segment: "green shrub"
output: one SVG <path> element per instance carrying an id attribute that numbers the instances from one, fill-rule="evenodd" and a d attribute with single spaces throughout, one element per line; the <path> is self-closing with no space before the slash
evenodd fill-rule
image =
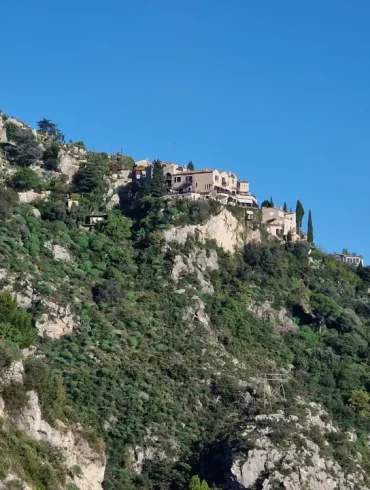
<path id="1" fill-rule="evenodd" d="M 16 382 L 3 386 L 0 390 L 1 395 L 4 401 L 6 410 L 10 413 L 15 414 L 19 412 L 23 408 L 27 406 L 28 402 L 28 398 L 25 387 L 22 383 L 14 383 Z"/>
<path id="2" fill-rule="evenodd" d="M 37 190 L 41 189 L 41 181 L 39 177 L 36 172 L 28 168 L 24 168 L 19 170 L 9 179 L 8 183 L 10 186 L 18 191 Z"/>
<path id="3" fill-rule="evenodd" d="M 2 337 L 15 343 L 22 348 L 30 346 L 35 341 L 37 332 L 32 326 L 32 316 L 28 313 L 19 310 L 17 306 L 17 300 L 7 291 L 0 293 L 0 332 Z"/>

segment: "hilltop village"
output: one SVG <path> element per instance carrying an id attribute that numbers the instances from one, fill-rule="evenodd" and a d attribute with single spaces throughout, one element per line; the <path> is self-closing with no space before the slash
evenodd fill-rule
<path id="1" fill-rule="evenodd" d="M 82 173 L 91 171 L 91 161 L 103 160 L 105 168 L 99 176 L 106 187 L 105 202 L 97 205 L 87 213 L 81 226 L 90 228 L 105 220 L 107 210 L 134 199 L 136 192 L 152 182 L 156 164 L 160 163 L 163 173 L 166 199 L 195 201 L 200 200 L 214 200 L 225 206 L 235 206 L 245 210 L 245 219 L 251 225 L 257 222 L 262 225 L 269 236 L 281 241 L 304 242 L 314 243 L 312 216 L 309 210 L 307 233 L 301 228 L 305 212 L 302 204 L 298 199 L 295 212 L 287 206 L 276 206 L 272 199 L 263 201 L 259 207 L 257 198 L 251 191 L 249 181 L 240 179 L 236 173 L 217 169 L 195 169 L 192 162 L 182 165 L 172 162 L 157 161 L 151 162 L 148 158 L 136 161 L 131 157 L 119 153 L 111 155 L 87 151 L 82 141 L 66 143 L 63 135 L 57 125 L 46 119 L 40 120 L 38 131 L 16 118 L 0 113 L 0 166 L 5 182 L 10 183 L 13 174 L 17 180 L 17 151 L 20 159 L 28 159 L 26 168 L 20 172 L 34 172 L 38 179 L 32 179 L 28 185 L 12 185 L 17 191 L 21 203 L 34 203 L 38 201 L 47 201 L 51 192 L 47 183 L 63 182 L 76 191 L 65 196 L 67 211 L 70 213 L 83 202 L 84 191 L 89 189 L 76 185 Z M 341 262 L 356 266 L 364 264 L 362 256 L 348 253 L 335 254 Z"/>
<path id="2" fill-rule="evenodd" d="M 370 267 L 363 267 L 363 259 L 346 251 L 336 257 L 315 246 L 312 213 L 298 200 L 293 210 L 275 205 L 272 198 L 259 202 L 253 191 L 253 185 L 232 172 L 146 159 L 137 161 L 128 155 L 88 151 L 82 141 L 67 142 L 56 124 L 43 118 L 36 129 L 0 112 L 0 489 L 75 490 L 236 490 L 264 489 L 307 490 L 369 490 L 370 377 L 368 324 L 370 320 Z M 308 230 L 302 231 L 303 216 L 308 217 Z"/>
<path id="3" fill-rule="evenodd" d="M 241 207 L 245 209 L 246 219 L 250 221 L 254 219 L 256 211 L 259 207 L 257 197 L 250 191 L 250 183 L 246 180 L 239 180 L 237 174 L 216 169 L 207 169 L 195 170 L 191 161 L 189 165 L 179 165 L 175 163 L 161 162 L 165 179 L 166 190 L 168 199 L 208 200 L 213 199 L 225 205 Z M 297 222 L 296 213 L 273 204 L 269 201 L 265 201 L 262 206 L 262 223 L 266 225 L 267 232 L 278 239 L 294 241 L 307 241 L 307 233 L 297 229 Z M 147 158 L 136 162 L 131 170 L 123 169 L 112 175 L 113 179 L 121 184 L 119 191 L 120 196 L 124 200 L 130 199 L 132 189 L 138 186 L 143 186 L 152 182 L 154 165 Z"/>

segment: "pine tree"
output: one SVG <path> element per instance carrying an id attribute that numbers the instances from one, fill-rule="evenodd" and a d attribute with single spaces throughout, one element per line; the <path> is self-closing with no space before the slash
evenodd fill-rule
<path id="1" fill-rule="evenodd" d="M 163 166 L 160 160 L 156 159 L 153 163 L 153 170 L 152 179 L 150 183 L 150 192 L 153 197 L 161 197 L 166 194 L 166 189 L 165 178 L 163 170 Z"/>
<path id="2" fill-rule="evenodd" d="M 52 121 L 45 118 L 41 119 L 43 120 L 38 121 L 38 125 L 39 131 L 42 134 L 48 135 L 55 141 L 64 142 L 65 138 L 63 134 L 59 129 L 57 124 L 53 123 Z"/>
<path id="3" fill-rule="evenodd" d="M 288 209 L 287 204 L 288 203 L 284 202 L 283 210 L 284 212 L 288 212 Z"/>
<path id="4" fill-rule="evenodd" d="M 187 166 L 187 169 L 191 171 L 194 171 L 195 167 L 194 168 L 194 163 L 191 161 L 190 160 Z"/>
<path id="5" fill-rule="evenodd" d="M 296 224 L 297 232 L 300 233 L 302 226 L 303 219 L 305 212 L 304 208 L 300 200 L 297 200 L 296 211 Z"/>
<path id="6" fill-rule="evenodd" d="M 309 212 L 308 223 L 307 240 L 309 243 L 313 243 L 314 241 L 314 232 L 313 227 L 312 216 L 311 209 Z"/>

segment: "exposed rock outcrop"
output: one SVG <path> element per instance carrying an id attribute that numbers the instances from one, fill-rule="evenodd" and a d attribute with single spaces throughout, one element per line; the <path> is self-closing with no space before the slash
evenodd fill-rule
<path id="1" fill-rule="evenodd" d="M 54 260 L 70 261 L 72 260 L 71 256 L 68 250 L 65 248 L 59 245 L 55 244 L 53 244 L 49 241 L 45 242 L 44 246 L 50 250 L 53 254 Z"/>
<path id="2" fill-rule="evenodd" d="M 62 306 L 50 300 L 46 299 L 34 289 L 31 280 L 32 278 L 26 275 L 19 277 L 15 274 L 4 269 L 0 269 L 0 280 L 2 283 L 2 289 L 9 291 L 15 296 L 19 307 L 29 309 L 33 304 L 38 303 L 44 307 L 44 311 L 41 316 L 36 322 L 36 327 L 38 331 L 39 335 L 46 335 L 52 338 L 59 338 L 64 335 L 70 334 L 75 327 L 79 319 L 73 313 L 69 304 Z M 63 260 L 67 260 L 64 252 L 69 253 L 62 247 L 59 248 L 63 250 L 56 249 L 62 254 L 55 256 L 56 259 Z"/>
<path id="3" fill-rule="evenodd" d="M 130 468 L 134 473 L 139 474 L 142 472 L 143 466 L 146 461 L 151 461 L 155 460 L 160 461 L 177 461 L 177 457 L 176 455 L 178 448 L 178 444 L 173 440 L 167 440 L 167 448 L 170 452 L 166 452 L 159 442 L 163 439 L 157 435 L 151 434 L 148 430 L 148 434 L 145 438 L 145 445 L 141 446 L 135 446 L 128 449 L 128 464 Z"/>
<path id="4" fill-rule="evenodd" d="M 212 216 L 204 225 L 189 225 L 181 227 L 177 227 L 164 231 L 164 237 L 167 242 L 175 242 L 184 245 L 188 237 L 193 237 L 204 243 L 207 239 L 212 239 L 216 241 L 217 245 L 222 248 L 227 252 L 234 252 L 250 241 L 260 241 L 259 231 L 246 233 L 245 224 L 234 216 L 228 209 L 223 209 L 218 215 Z"/>
<path id="5" fill-rule="evenodd" d="M 27 191 L 23 192 L 19 192 L 18 194 L 20 203 L 24 203 L 29 204 L 37 201 L 42 200 L 48 199 L 50 192 L 46 191 L 46 192 L 39 193 L 32 191 Z"/>
<path id="6" fill-rule="evenodd" d="M 251 434 L 255 435 L 254 446 L 245 457 L 240 455 L 234 460 L 231 470 L 232 487 L 249 489 L 256 486 L 264 490 L 272 490 L 276 488 L 283 488 L 287 490 L 369 490 L 364 481 L 364 473 L 358 460 L 355 473 L 345 473 L 339 464 L 332 459 L 323 456 L 320 447 L 309 438 L 309 427 L 315 427 L 321 431 L 324 436 L 329 432 L 338 430 L 332 424 L 322 420 L 323 415 L 328 415 L 316 404 L 308 404 L 306 411 L 306 420 L 298 422 L 298 416 L 287 416 L 281 411 L 276 414 L 262 415 L 255 417 L 260 426 L 251 425 L 243 436 L 250 438 Z M 267 424 L 276 423 L 290 427 L 296 438 L 300 439 L 300 443 L 294 442 L 287 435 L 280 445 L 268 436 L 274 431 Z M 267 426 L 260 428 L 262 420 Z M 316 410 L 316 415 L 313 415 L 312 410 Z"/>
<path id="7" fill-rule="evenodd" d="M 64 335 L 71 334 L 74 328 L 76 319 L 71 310 L 70 306 L 61 306 L 45 299 L 42 304 L 47 307 L 47 312 L 42 314 L 40 318 L 36 323 L 36 327 L 38 331 L 39 335 L 46 335 L 51 338 L 59 338 Z"/>
<path id="8" fill-rule="evenodd" d="M 101 490 L 105 469 L 105 456 L 102 450 L 98 451 L 92 448 L 81 434 L 81 427 L 75 426 L 73 430 L 58 420 L 56 427 L 52 427 L 43 419 L 39 403 L 38 394 L 34 391 L 27 392 L 28 400 L 28 405 L 16 413 L 7 413 L 2 399 L 0 396 L 0 416 L 4 419 L 5 424 L 24 432 L 34 440 L 49 444 L 59 450 L 64 458 L 66 469 L 78 467 L 82 470 L 75 475 L 71 470 L 69 480 L 75 484 L 81 490 Z M 22 362 L 14 362 L 6 372 L 1 374 L 0 380 L 3 384 L 16 383 L 22 383 L 24 371 Z M 9 474 L 6 481 L 18 480 L 17 476 Z"/>
<path id="9" fill-rule="evenodd" d="M 7 142 L 7 138 L 6 131 L 3 119 L 0 113 L 0 143 L 5 143 Z"/>
<path id="10" fill-rule="evenodd" d="M 10 488 L 26 490 L 34 490 L 23 481 L 15 475 L 11 473 L 10 473 L 3 479 L 5 480 L 0 481 L 0 490 L 9 490 Z"/>
<path id="11" fill-rule="evenodd" d="M 60 172 L 67 176 L 67 181 L 70 182 L 75 174 L 79 171 L 79 164 L 76 158 L 69 151 L 62 149 L 59 153 L 59 168 Z"/>
<path id="12" fill-rule="evenodd" d="M 188 256 L 176 255 L 174 261 L 172 272 L 172 276 L 175 281 L 178 281 L 181 276 L 185 274 L 195 274 L 200 284 L 202 292 L 212 294 L 214 291 L 213 285 L 206 279 L 204 274 L 206 270 L 216 270 L 219 268 L 217 252 L 214 250 L 209 250 L 194 248 Z"/>
<path id="13" fill-rule="evenodd" d="M 275 309 L 269 301 L 265 301 L 264 303 L 260 304 L 253 302 L 247 303 L 247 309 L 254 314 L 260 318 L 270 321 L 274 326 L 274 331 L 279 334 L 293 333 L 298 330 L 298 325 L 292 320 L 285 308 Z"/>

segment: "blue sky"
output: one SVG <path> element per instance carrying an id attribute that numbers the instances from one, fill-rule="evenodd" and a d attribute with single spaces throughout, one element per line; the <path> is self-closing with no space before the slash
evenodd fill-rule
<path id="1" fill-rule="evenodd" d="M 370 32 L 369 28 L 370 4 L 367 0 L 326 0 L 231 0 L 138 0 L 134 2 L 123 0 L 66 0 L 58 3 L 47 0 L 15 0 L 2 5 L 0 100 L 1 109 L 32 124 L 43 117 L 56 121 L 69 139 L 84 140 L 89 148 L 107 152 L 121 150 L 137 159 L 148 157 L 183 163 L 193 159 L 196 166 L 232 170 L 251 182 L 251 189 L 261 201 L 272 196 L 277 205 L 286 201 L 294 207 L 298 197 L 313 213 L 316 242 L 329 251 L 340 251 L 345 247 L 364 256 L 370 262 L 370 234 L 367 219 L 369 204 L 368 184 L 370 175 Z"/>

